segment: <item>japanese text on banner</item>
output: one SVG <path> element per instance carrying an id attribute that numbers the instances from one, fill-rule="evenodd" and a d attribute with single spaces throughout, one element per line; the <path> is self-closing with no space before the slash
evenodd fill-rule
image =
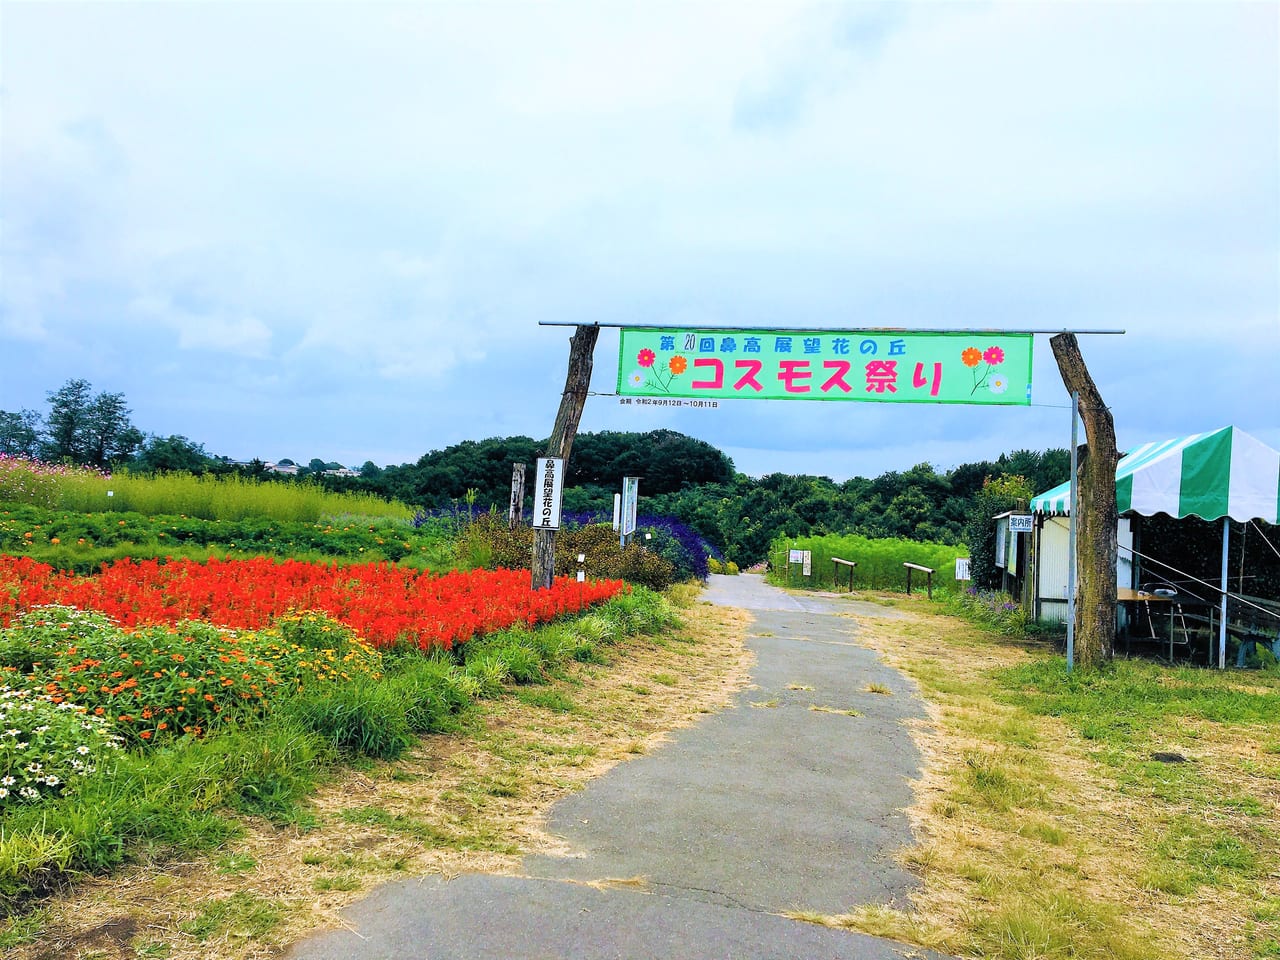
<path id="1" fill-rule="evenodd" d="M 704 399 L 786 399 L 1008 405 L 1030 405 L 1033 335 L 1016 333 L 821 331 L 796 333 L 752 329 L 705 331 L 669 329 L 625 328 L 621 331 L 618 388 L 619 396 L 658 398 L 673 397 Z"/>

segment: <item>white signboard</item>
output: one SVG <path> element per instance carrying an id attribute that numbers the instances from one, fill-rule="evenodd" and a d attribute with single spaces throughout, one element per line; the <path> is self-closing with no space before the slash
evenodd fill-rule
<path id="1" fill-rule="evenodd" d="M 789 549 L 789 563 L 802 563 L 804 559 L 804 555 L 805 551 L 798 549 Z"/>
<path id="2" fill-rule="evenodd" d="M 802 571 L 803 576 L 811 576 L 811 551 L 804 549 L 802 563 L 803 564 Z"/>
<path id="3" fill-rule="evenodd" d="M 955 580 L 960 581 L 967 581 L 971 579 L 970 566 L 970 558 L 956 558 L 955 565 Z"/>
<path id="4" fill-rule="evenodd" d="M 535 529 L 558 529 L 560 525 L 561 509 L 561 500 L 565 462 L 563 458 L 539 458 L 536 463 L 537 496 L 535 502 L 533 525 Z"/>
<path id="5" fill-rule="evenodd" d="M 625 537 L 634 533 L 637 523 L 639 477 L 624 477 L 622 500 L 621 534 Z"/>
<path id="6" fill-rule="evenodd" d="M 1029 514 L 1024 515 L 1016 514 L 1009 515 L 1009 528 L 1011 532 L 1020 533 L 1029 533 L 1033 531 L 1033 515 Z"/>

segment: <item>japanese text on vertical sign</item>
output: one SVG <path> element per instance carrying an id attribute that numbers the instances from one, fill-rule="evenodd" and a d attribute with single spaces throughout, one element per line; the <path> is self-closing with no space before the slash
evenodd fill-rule
<path id="1" fill-rule="evenodd" d="M 674 329 L 625 328 L 621 331 L 618 388 L 619 396 L 650 397 L 790 399 L 1005 405 L 1030 405 L 1033 335 L 1020 333 L 821 331 L 799 333 L 758 330 L 681 331 Z"/>
<path id="2" fill-rule="evenodd" d="M 558 529 L 560 525 L 562 484 L 564 468 L 564 458 L 539 458 L 537 461 L 538 497 L 535 509 L 534 527 L 544 529 Z"/>

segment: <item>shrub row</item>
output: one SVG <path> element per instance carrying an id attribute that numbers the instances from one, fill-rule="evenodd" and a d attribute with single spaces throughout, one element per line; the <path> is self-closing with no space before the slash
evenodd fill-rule
<path id="1" fill-rule="evenodd" d="M 617 533 L 610 525 L 599 524 L 581 527 L 563 527 L 555 533 L 555 575 L 573 576 L 582 568 L 588 578 L 621 579 L 659 592 L 677 580 L 676 566 L 656 552 L 645 548 L 640 540 L 634 540 L 625 548 L 620 547 Z M 506 518 L 497 514 L 484 514 L 476 517 L 460 534 L 457 545 L 457 554 L 461 562 L 473 567 L 518 569 L 531 567 L 534 534 L 531 527 L 520 526 L 513 530 L 508 528 Z M 585 556 L 582 565 L 577 560 L 578 554 Z"/>

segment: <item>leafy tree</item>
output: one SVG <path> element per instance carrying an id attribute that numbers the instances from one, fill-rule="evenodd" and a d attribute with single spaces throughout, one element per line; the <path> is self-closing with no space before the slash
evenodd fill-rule
<path id="1" fill-rule="evenodd" d="M 365 479 L 374 479 L 382 474 L 382 468 L 370 460 L 366 460 L 359 470 L 360 476 Z"/>
<path id="2" fill-rule="evenodd" d="M 122 393 L 101 393 L 94 397 L 90 382 L 80 378 L 68 380 L 61 388 L 46 395 L 51 408 L 46 421 L 41 451 L 46 459 L 71 461 L 105 467 L 130 457 L 145 437 L 129 420 L 130 412 Z"/>
<path id="3" fill-rule="evenodd" d="M 970 551 L 970 570 L 972 586 L 984 589 L 994 589 L 1000 585 L 1000 571 L 995 562 L 995 544 L 996 536 L 993 518 L 1000 514 L 1017 508 L 1020 502 L 1028 501 L 1034 492 L 1026 478 L 1019 476 L 1003 476 L 996 478 L 988 478 L 980 492 L 973 500 L 965 533 L 965 539 Z"/>
<path id="4" fill-rule="evenodd" d="M 85 439 L 85 459 L 90 463 L 103 468 L 130 458 L 144 440 L 144 435 L 129 420 L 130 412 L 122 393 L 100 393 L 89 405 L 84 433 Z"/>
<path id="5" fill-rule="evenodd" d="M 77 378 L 69 380 L 57 390 L 46 395 L 51 408 L 47 417 L 42 452 L 45 458 L 54 461 L 68 459 L 81 462 L 85 459 L 86 433 L 88 429 L 89 409 L 92 399 L 92 386 L 87 380 Z"/>
<path id="6" fill-rule="evenodd" d="M 209 456 L 202 445 L 180 435 L 171 435 L 167 437 L 152 436 L 146 440 L 134 458 L 133 466 L 137 471 L 154 473 L 171 472 L 185 472 L 195 474 L 202 474 L 213 470 L 216 464 L 215 459 Z"/>
<path id="7" fill-rule="evenodd" d="M 41 425 L 39 413 L 31 410 L 23 409 L 17 412 L 0 411 L 0 453 L 15 456 L 37 457 L 40 452 L 40 439 Z"/>
<path id="8" fill-rule="evenodd" d="M 728 482 L 733 476 L 733 462 L 713 445 L 677 432 L 663 429 L 643 433 L 608 431 L 578 434 L 568 468 L 566 483 L 573 486 L 588 484 L 619 490 L 624 476 L 642 476 L 642 489 L 651 495 L 670 493 L 688 486 Z"/>

